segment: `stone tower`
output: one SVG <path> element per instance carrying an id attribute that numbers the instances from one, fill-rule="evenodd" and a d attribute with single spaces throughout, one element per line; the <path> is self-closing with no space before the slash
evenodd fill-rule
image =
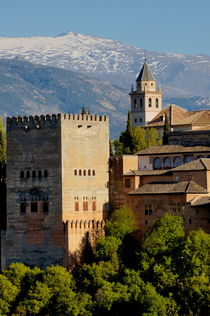
<path id="1" fill-rule="evenodd" d="M 136 81 L 136 90 L 132 89 L 130 93 L 131 101 L 131 112 L 132 122 L 133 126 L 146 126 L 148 122 L 152 120 L 162 109 L 162 93 L 159 88 L 157 89 L 156 85 L 156 81 L 147 64 L 146 60 L 140 72 Z"/>
<path id="2" fill-rule="evenodd" d="M 7 118 L 7 227 L 5 245 L 5 250 L 6 265 L 16 261 L 20 261 L 30 265 L 44 267 L 50 264 L 58 264 L 66 266 L 71 265 L 71 259 L 81 248 L 88 233 L 101 231 L 108 208 L 108 170 L 109 148 L 109 126 L 108 117 L 95 115 L 83 115 L 60 114 L 30 117 Z"/>

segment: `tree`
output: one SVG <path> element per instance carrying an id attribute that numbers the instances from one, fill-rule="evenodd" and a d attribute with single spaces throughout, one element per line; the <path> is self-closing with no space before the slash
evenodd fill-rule
<path id="1" fill-rule="evenodd" d="M 147 145 L 146 140 L 146 133 L 144 128 L 138 127 L 133 127 L 132 136 L 133 134 L 133 140 L 134 152 L 140 151 L 146 148 Z"/>
<path id="2" fill-rule="evenodd" d="M 14 302 L 17 296 L 18 292 L 18 288 L 14 285 L 12 283 L 7 277 L 1 274 L 0 275 L 0 315 L 7 315 L 9 314 L 12 303 Z"/>
<path id="3" fill-rule="evenodd" d="M 157 146 L 162 144 L 162 141 L 159 136 L 158 132 L 156 128 L 150 128 L 146 130 L 148 131 L 146 133 L 147 143 L 147 147 Z"/>
<path id="4" fill-rule="evenodd" d="M 133 143 L 132 126 L 131 115 L 130 111 L 128 111 L 127 120 L 126 131 L 122 132 L 120 136 L 119 140 L 123 145 L 123 153 L 128 154 L 133 153 L 134 146 Z"/>
<path id="5" fill-rule="evenodd" d="M 87 113 L 85 107 L 83 106 L 81 110 L 81 114 L 84 115 L 88 114 Z"/>
<path id="6" fill-rule="evenodd" d="M 128 234 L 134 231 L 135 229 L 135 217 L 133 212 L 129 207 L 125 206 L 119 209 L 115 210 L 112 214 L 110 220 L 106 223 L 105 227 L 105 231 L 107 236 L 113 236 L 122 240 L 126 234 Z"/>
<path id="7" fill-rule="evenodd" d="M 163 137 L 163 142 L 164 146 L 166 144 L 168 144 L 168 133 L 170 132 L 171 128 L 169 123 L 168 116 L 166 113 L 165 116 L 164 128 Z"/>
<path id="8" fill-rule="evenodd" d="M 116 254 L 118 249 L 121 244 L 121 240 L 113 236 L 106 236 L 108 237 L 102 236 L 96 242 L 96 247 L 95 245 L 96 250 L 95 255 L 97 259 L 102 260 L 111 260 L 115 254 Z"/>
<path id="9" fill-rule="evenodd" d="M 1 163 L 5 163 L 6 161 L 6 135 L 4 129 L 3 131 L 3 126 L 2 117 L 0 117 L 0 161 Z"/>

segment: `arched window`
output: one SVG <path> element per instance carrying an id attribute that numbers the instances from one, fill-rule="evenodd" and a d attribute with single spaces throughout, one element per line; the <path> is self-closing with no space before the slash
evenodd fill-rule
<path id="1" fill-rule="evenodd" d="M 159 101 L 157 97 L 156 99 L 156 108 L 160 107 L 159 106 Z"/>
<path id="2" fill-rule="evenodd" d="M 20 178 L 24 178 L 24 171 L 21 171 L 20 174 Z"/>
<path id="3" fill-rule="evenodd" d="M 30 178 L 30 171 L 27 171 L 26 174 L 26 178 Z"/>
<path id="4" fill-rule="evenodd" d="M 42 171 L 40 169 L 38 172 L 38 178 L 42 178 Z"/>
<path id="5" fill-rule="evenodd" d="M 165 157 L 163 161 L 163 168 L 166 169 L 170 169 L 171 167 L 171 159 L 169 157 Z"/>
<path id="6" fill-rule="evenodd" d="M 162 169 L 161 161 L 159 157 L 156 157 L 153 161 L 153 169 Z"/>
<path id="7" fill-rule="evenodd" d="M 74 175 L 77 175 L 77 169 L 74 170 Z"/>
<path id="8" fill-rule="evenodd" d="M 177 156 L 175 158 L 174 156 L 173 163 L 173 167 L 177 167 L 177 166 L 181 165 L 181 158 Z"/>
<path id="9" fill-rule="evenodd" d="M 91 176 L 91 170 L 89 168 L 88 172 L 88 176 Z"/>
<path id="10" fill-rule="evenodd" d="M 93 176 L 95 176 L 95 170 L 93 170 L 92 173 Z"/>
<path id="11" fill-rule="evenodd" d="M 47 178 L 48 176 L 48 171 L 46 170 L 44 170 L 44 177 Z"/>
<path id="12" fill-rule="evenodd" d="M 79 176 L 82 176 L 82 171 L 83 170 L 79 169 Z"/>
<path id="13" fill-rule="evenodd" d="M 83 176 L 86 176 L 86 170 L 83 170 Z"/>
<path id="14" fill-rule="evenodd" d="M 183 163 L 187 163 L 192 161 L 192 156 L 185 156 L 183 161 L 185 162 Z"/>
<path id="15" fill-rule="evenodd" d="M 149 97 L 148 102 L 149 107 L 152 107 L 152 99 L 150 98 Z"/>
<path id="16" fill-rule="evenodd" d="M 142 118 L 141 117 L 139 121 L 142 122 Z"/>
<path id="17" fill-rule="evenodd" d="M 137 119 L 135 117 L 135 122 L 137 122 Z"/>
<path id="18" fill-rule="evenodd" d="M 36 171 L 34 169 L 32 172 L 32 178 L 36 178 Z"/>

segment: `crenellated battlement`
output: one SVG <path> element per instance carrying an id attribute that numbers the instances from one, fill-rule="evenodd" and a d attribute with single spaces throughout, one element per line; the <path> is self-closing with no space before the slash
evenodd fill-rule
<path id="1" fill-rule="evenodd" d="M 61 118 L 67 120 L 84 121 L 108 121 L 108 116 L 104 115 L 94 115 L 78 114 L 61 114 Z"/>
<path id="2" fill-rule="evenodd" d="M 67 120 L 71 121 L 84 122 L 84 121 L 91 122 L 95 121 L 96 122 L 104 122 L 109 121 L 108 116 L 102 115 L 98 115 L 70 114 L 58 113 L 60 114 L 45 115 L 41 115 L 29 116 L 7 117 L 7 128 L 8 130 L 15 129 L 23 129 L 27 130 L 35 128 L 38 129 L 43 127 L 47 127 L 54 128 L 59 127 L 62 120 Z"/>

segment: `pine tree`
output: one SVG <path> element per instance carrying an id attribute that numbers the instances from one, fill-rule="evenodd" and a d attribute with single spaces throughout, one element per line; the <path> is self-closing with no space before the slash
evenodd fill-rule
<path id="1" fill-rule="evenodd" d="M 81 114 L 84 115 L 88 114 L 86 112 L 86 110 L 84 106 L 83 106 L 81 110 Z"/>

